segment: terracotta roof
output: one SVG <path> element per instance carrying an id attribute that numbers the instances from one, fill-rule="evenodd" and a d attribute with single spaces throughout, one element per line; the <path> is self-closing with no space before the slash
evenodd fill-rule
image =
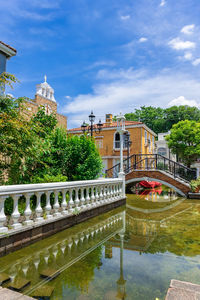
<path id="1" fill-rule="evenodd" d="M 142 122 L 134 121 L 125 121 L 125 126 L 136 125 L 144 124 Z M 111 122 L 113 123 L 109 125 L 108 123 L 101 123 L 103 124 L 102 128 L 108 128 L 117 127 L 117 122 Z M 68 129 L 68 132 L 80 131 L 82 130 L 80 126 L 79 128 Z"/>
<path id="2" fill-rule="evenodd" d="M 16 53 L 17 53 L 17 50 L 16 49 L 1 41 L 0 40 L 0 44 L 1 44 L 7 47 Z"/>

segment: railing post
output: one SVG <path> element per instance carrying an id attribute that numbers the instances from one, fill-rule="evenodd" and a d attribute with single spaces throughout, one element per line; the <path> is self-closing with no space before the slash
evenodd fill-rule
<path id="1" fill-rule="evenodd" d="M 1 196 L 0 199 L 0 233 L 6 233 L 8 230 L 8 228 L 4 226 L 4 222 L 6 221 L 6 216 L 4 212 L 4 207 L 5 201 L 7 197 L 5 196 Z"/>
<path id="2" fill-rule="evenodd" d="M 62 201 L 61 205 L 62 209 L 62 213 L 65 215 L 68 214 L 67 207 L 66 196 L 67 190 L 63 189 L 62 192 Z"/>
<path id="3" fill-rule="evenodd" d="M 84 209 L 85 207 L 85 201 L 84 192 L 84 188 L 81 188 L 81 200 L 80 198 L 81 204 L 81 209 Z"/>
<path id="4" fill-rule="evenodd" d="M 119 178 L 123 179 L 122 180 L 122 197 L 125 197 L 125 174 L 123 173 L 119 173 Z"/>
<path id="5" fill-rule="evenodd" d="M 174 173 L 174 179 L 176 176 L 176 165 L 174 161 L 174 170 L 173 175 Z"/>
<path id="6" fill-rule="evenodd" d="M 92 186 L 91 189 L 91 206 L 95 206 L 96 205 L 95 202 L 94 190 L 94 186 Z"/>
<path id="7" fill-rule="evenodd" d="M 158 159 L 158 156 L 159 155 L 155 154 L 156 158 L 156 170 L 158 166 L 158 161 L 157 163 Z"/>
<path id="8" fill-rule="evenodd" d="M 98 186 L 96 185 L 95 191 L 96 205 L 99 205 L 99 197 L 98 190 Z"/>
<path id="9" fill-rule="evenodd" d="M 79 188 L 76 188 L 75 191 L 75 205 L 78 210 L 79 207 L 79 202 L 80 204 L 79 197 Z"/>
<path id="10" fill-rule="evenodd" d="M 55 211 L 54 216 L 61 216 L 61 213 L 59 212 L 60 204 L 59 206 L 58 196 L 60 191 L 56 190 L 54 193 L 55 197 L 55 202 L 53 206 L 53 207 Z"/>
<path id="11" fill-rule="evenodd" d="M 52 192 L 53 191 L 48 191 L 44 194 L 46 194 L 46 208 L 45 206 L 46 218 L 48 219 L 53 218 L 53 215 L 50 214 L 50 212 L 52 208 L 50 204 L 50 196 Z"/>
<path id="12" fill-rule="evenodd" d="M 40 222 L 44 220 L 43 219 L 41 216 L 42 211 L 41 204 L 41 194 L 42 196 L 43 192 L 36 192 L 37 201 L 36 206 L 35 213 L 36 211 L 36 216 L 37 216 L 35 220 L 36 222 Z"/>
<path id="13" fill-rule="evenodd" d="M 22 226 L 21 222 L 20 224 L 18 220 L 20 216 L 20 214 L 18 210 L 18 200 L 21 195 L 15 194 L 17 195 L 13 195 L 14 205 L 14 209 L 12 215 L 13 220 L 14 222 L 12 226 L 13 229 L 17 229 L 22 227 Z"/>
<path id="14" fill-rule="evenodd" d="M 30 197 L 34 194 L 32 193 L 25 193 L 24 195 L 26 199 L 26 208 L 24 214 L 26 218 L 25 225 L 31 225 L 33 224 L 33 220 L 30 219 L 31 215 L 32 215 L 32 211 L 30 207 Z"/>
<path id="15" fill-rule="evenodd" d="M 69 212 L 72 213 L 73 211 L 73 206 L 74 204 L 72 194 L 73 190 L 72 187 L 69 191 Z"/>

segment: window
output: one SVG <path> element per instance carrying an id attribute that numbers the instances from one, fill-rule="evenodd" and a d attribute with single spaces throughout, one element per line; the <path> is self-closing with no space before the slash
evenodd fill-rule
<path id="1" fill-rule="evenodd" d="M 114 138 L 114 148 L 116 149 L 120 149 L 120 135 L 117 131 L 117 133 L 115 133 Z M 125 141 L 126 139 L 126 135 L 124 132 L 123 137 L 123 148 L 126 148 L 127 146 Z"/>
<path id="2" fill-rule="evenodd" d="M 166 148 L 162 147 L 158 148 L 158 154 L 164 156 L 166 156 L 167 152 Z"/>
<path id="3" fill-rule="evenodd" d="M 147 145 L 148 144 L 147 139 L 147 131 L 145 129 L 145 145 Z"/>
<path id="4" fill-rule="evenodd" d="M 148 144 L 149 148 L 149 152 L 151 152 L 151 139 L 149 135 Z"/>

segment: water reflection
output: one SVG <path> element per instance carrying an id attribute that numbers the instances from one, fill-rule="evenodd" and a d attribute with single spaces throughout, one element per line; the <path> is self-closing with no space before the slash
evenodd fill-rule
<path id="1" fill-rule="evenodd" d="M 172 278 L 200 283 L 200 205 L 197 201 L 188 200 L 178 197 L 173 191 L 165 190 L 161 192 L 151 190 L 148 194 L 128 195 L 126 208 L 121 208 L 100 216 L 89 221 L 73 227 L 7 256 L 0 258 L 0 278 L 2 273 L 9 276 L 11 280 L 5 283 L 4 287 L 17 283 L 23 287 L 24 279 L 30 282 L 21 292 L 39 299 L 59 300 L 63 299 L 86 300 L 141 299 L 164 299 L 169 283 Z"/>

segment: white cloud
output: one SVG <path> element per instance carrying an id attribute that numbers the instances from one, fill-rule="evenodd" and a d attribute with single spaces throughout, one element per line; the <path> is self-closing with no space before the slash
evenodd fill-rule
<path id="1" fill-rule="evenodd" d="M 148 39 L 144 37 L 141 37 L 139 40 L 140 43 L 143 43 L 147 41 Z"/>
<path id="2" fill-rule="evenodd" d="M 184 54 L 184 58 L 187 60 L 192 60 L 193 55 L 191 54 L 193 53 L 187 52 Z"/>
<path id="3" fill-rule="evenodd" d="M 193 33 L 195 26 L 196 25 L 193 24 L 185 26 L 181 29 L 182 34 L 183 33 L 189 35 Z"/>
<path id="4" fill-rule="evenodd" d="M 195 100 L 189 100 L 184 97 L 184 96 L 180 96 L 172 100 L 168 103 L 168 106 L 175 106 L 184 105 L 193 106 L 200 107 L 200 103 L 196 103 L 198 102 Z"/>
<path id="5" fill-rule="evenodd" d="M 200 64 L 200 58 L 196 59 L 191 63 L 195 66 L 196 66 Z"/>
<path id="6" fill-rule="evenodd" d="M 154 76 L 152 74 L 148 74 L 143 70 L 136 71 L 135 69 L 119 70 L 115 69 L 114 71 L 104 70 L 103 75 L 97 84 L 93 88 L 92 92 L 88 94 L 80 94 L 75 97 L 62 108 L 62 113 L 68 114 L 69 128 L 80 126 L 82 121 L 88 119 L 88 115 L 92 109 L 96 115 L 98 112 L 98 118 L 103 116 L 107 113 L 112 113 L 115 115 L 120 112 L 124 113 L 132 111 L 133 107 L 138 108 L 143 105 L 149 105 L 166 107 L 172 99 L 176 99 L 180 95 L 184 95 L 185 98 L 180 100 L 182 104 L 187 104 L 183 100 L 187 101 L 188 106 L 190 101 L 196 101 L 194 100 L 185 100 L 188 99 L 199 99 L 200 82 L 196 79 L 194 79 L 185 74 L 166 71 Z M 190 105 L 198 105 L 198 102 L 190 102 Z"/>
<path id="7" fill-rule="evenodd" d="M 161 5 L 161 7 L 166 5 L 166 1 L 165 0 L 161 0 L 160 7 Z"/>
<path id="8" fill-rule="evenodd" d="M 122 21 L 123 20 L 124 21 L 130 19 L 130 15 L 125 15 L 120 17 Z"/>
<path id="9" fill-rule="evenodd" d="M 68 95 L 64 97 L 67 99 L 68 100 L 72 99 L 71 96 Z"/>
<path id="10" fill-rule="evenodd" d="M 171 47 L 172 48 L 176 50 L 180 50 L 189 49 L 195 48 L 196 44 L 194 42 L 188 41 L 184 41 L 179 38 L 174 38 L 176 39 L 173 39 L 168 43 Z"/>

